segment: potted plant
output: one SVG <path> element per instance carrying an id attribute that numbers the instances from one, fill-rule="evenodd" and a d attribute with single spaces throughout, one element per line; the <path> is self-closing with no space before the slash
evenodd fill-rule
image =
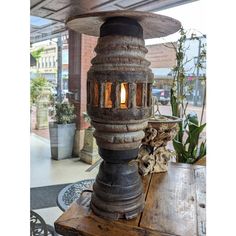
<path id="1" fill-rule="evenodd" d="M 202 124 L 204 110 L 205 108 L 205 95 L 206 91 L 204 89 L 204 97 L 202 109 L 200 123 L 196 114 L 197 113 L 187 113 L 188 102 L 187 99 L 187 94 L 188 92 L 192 93 L 193 88 L 188 84 L 187 74 L 185 68 L 188 62 L 192 60 L 187 58 L 186 51 L 189 49 L 185 45 L 187 38 L 187 32 L 181 27 L 180 34 L 180 38 L 177 43 L 177 47 L 173 46 L 175 50 L 177 63 L 173 69 L 174 77 L 173 84 L 171 90 L 171 100 L 172 115 L 182 118 L 183 122 L 179 123 L 179 129 L 178 133 L 173 141 L 173 145 L 176 153 L 176 158 L 177 162 L 193 164 L 206 156 L 206 140 L 201 141 L 201 135 L 204 131 L 206 124 Z M 205 44 L 200 47 L 201 43 L 200 38 L 191 36 L 190 40 L 199 40 L 199 54 L 197 58 L 197 61 L 194 67 L 194 71 L 205 68 L 206 52 Z M 205 74 L 202 78 L 202 80 L 205 84 L 206 79 Z"/>
<path id="2" fill-rule="evenodd" d="M 69 158 L 72 156 L 73 147 L 75 131 L 76 127 L 75 122 L 75 110 L 74 105 L 73 105 L 66 101 L 60 103 L 56 103 L 55 108 L 55 121 L 53 122 L 49 122 L 50 143 L 51 145 L 51 157 L 54 159 L 58 160 L 62 159 Z"/>
<path id="3" fill-rule="evenodd" d="M 207 123 L 200 125 L 198 119 L 197 114 L 192 112 L 188 114 L 184 122 L 184 124 L 183 128 L 179 130 L 179 134 L 177 135 L 182 138 L 178 140 L 177 138 L 173 140 L 173 145 L 175 149 L 176 154 L 176 158 L 178 162 L 193 164 L 198 161 L 202 158 L 206 156 L 206 142 L 205 140 L 201 142 L 200 140 L 200 136 L 204 129 Z"/>

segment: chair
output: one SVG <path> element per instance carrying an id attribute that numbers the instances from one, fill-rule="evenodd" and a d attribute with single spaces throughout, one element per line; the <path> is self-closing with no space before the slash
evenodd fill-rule
<path id="1" fill-rule="evenodd" d="M 38 214 L 35 212 L 31 210 L 30 213 L 30 235 L 33 236 L 58 236 L 58 235 L 55 231 L 53 226 L 46 224 L 42 217 Z"/>

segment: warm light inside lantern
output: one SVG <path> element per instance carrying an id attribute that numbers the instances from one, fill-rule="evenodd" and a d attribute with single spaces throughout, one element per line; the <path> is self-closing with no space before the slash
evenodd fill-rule
<path id="1" fill-rule="evenodd" d="M 112 108 L 112 97 L 111 99 L 112 95 L 111 97 L 112 91 L 112 84 L 111 82 L 107 82 L 105 85 L 105 108 Z"/>
<path id="2" fill-rule="evenodd" d="M 126 102 L 126 91 L 124 83 L 121 83 L 121 94 L 120 92 L 121 100 L 121 104 L 125 104 Z"/>
<path id="3" fill-rule="evenodd" d="M 121 83 L 120 88 L 120 108 L 125 109 L 129 108 L 128 107 L 128 99 L 129 95 L 128 94 L 129 92 L 128 83 Z"/>
<path id="4" fill-rule="evenodd" d="M 143 84 L 141 83 L 137 83 L 137 86 L 136 89 L 137 87 L 136 92 L 136 106 L 140 108 L 141 106 L 142 108 L 142 100 L 143 88 Z"/>

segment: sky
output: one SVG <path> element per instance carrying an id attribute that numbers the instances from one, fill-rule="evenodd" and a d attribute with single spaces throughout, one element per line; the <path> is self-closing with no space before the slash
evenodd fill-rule
<path id="1" fill-rule="evenodd" d="M 155 13 L 168 16 L 178 20 L 180 21 L 184 29 L 188 30 L 189 29 L 194 29 L 194 33 L 195 31 L 197 35 L 200 35 L 199 31 L 203 34 L 207 33 L 206 27 L 205 10 L 205 4 L 204 0 L 199 0 L 201 1 L 197 1 L 172 8 L 156 12 Z M 169 36 L 157 39 L 151 39 L 145 40 L 147 46 L 148 45 L 159 43 L 163 43 L 173 41 L 177 41 L 180 34 L 176 33 Z"/>

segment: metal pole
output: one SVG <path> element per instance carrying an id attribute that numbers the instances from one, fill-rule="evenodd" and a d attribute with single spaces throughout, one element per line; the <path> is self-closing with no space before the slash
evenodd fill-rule
<path id="1" fill-rule="evenodd" d="M 57 101 L 60 102 L 62 101 L 62 39 L 60 35 L 57 39 Z"/>
<path id="2" fill-rule="evenodd" d="M 198 98 L 199 86 L 199 66 L 197 66 L 197 75 L 195 81 L 195 86 L 194 101 L 194 106 L 197 106 L 198 102 Z M 199 38 L 199 43 L 198 52 L 197 65 L 199 65 L 200 59 L 201 42 L 201 38 Z"/>

